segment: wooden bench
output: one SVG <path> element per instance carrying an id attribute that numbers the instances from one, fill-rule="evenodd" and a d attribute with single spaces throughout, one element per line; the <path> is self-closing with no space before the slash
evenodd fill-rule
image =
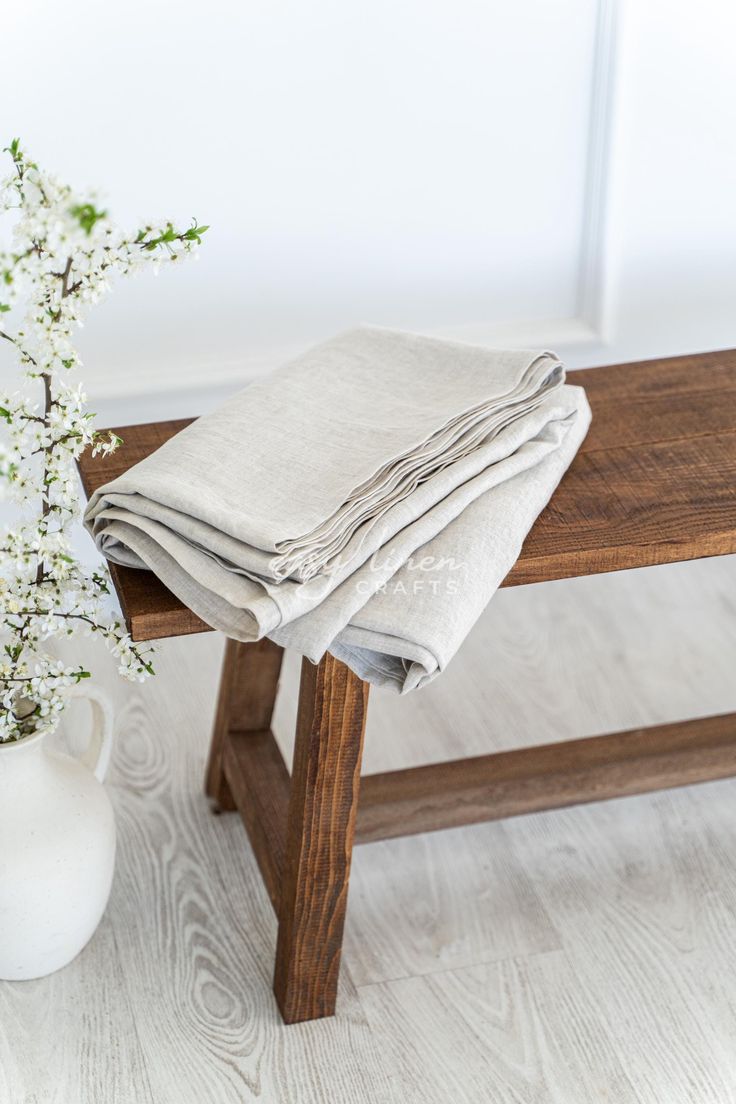
<path id="1" fill-rule="evenodd" d="M 368 776 L 359 778 L 369 686 L 329 653 L 317 666 L 303 660 L 293 766 L 290 774 L 270 729 L 282 659 L 282 649 L 267 639 L 250 645 L 227 641 L 205 789 L 219 810 L 239 810 L 279 921 L 274 990 L 285 1022 L 296 1022 L 334 1013 L 353 842 L 364 842 L 723 777 L 736 773 L 736 713 Z M 732 351 L 582 370 L 573 379 L 585 386 L 594 412 L 592 430 L 550 504 L 537 521 L 504 585 L 525 584 L 736 552 L 736 352 Z M 150 573 L 111 566 L 112 576 L 131 635 L 140 641 L 209 630 Z M 87 494 L 153 451 L 188 422 L 175 421 L 115 429 L 125 444 L 108 460 L 85 455 L 79 465 Z"/>

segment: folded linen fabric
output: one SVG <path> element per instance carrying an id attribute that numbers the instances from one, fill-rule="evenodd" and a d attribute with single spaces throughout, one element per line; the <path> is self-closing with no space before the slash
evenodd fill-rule
<path id="1" fill-rule="evenodd" d="M 267 635 L 316 661 L 329 649 L 369 681 L 404 691 L 418 687 L 443 669 L 517 557 L 524 537 L 551 495 L 588 430 L 590 411 L 582 389 L 564 384 L 564 368 L 552 353 L 523 351 L 502 352 L 372 327 L 360 327 L 333 338 L 245 389 L 91 496 L 84 520 L 103 554 L 117 563 L 153 570 L 195 613 L 233 638 L 248 641 Z"/>

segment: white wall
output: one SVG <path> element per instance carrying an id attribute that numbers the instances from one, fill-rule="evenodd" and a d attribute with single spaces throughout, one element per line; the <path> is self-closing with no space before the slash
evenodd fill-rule
<path id="1" fill-rule="evenodd" d="M 153 417 L 208 406 L 240 380 L 346 325 L 368 321 L 491 342 L 554 344 L 575 365 L 736 344 L 736 99 L 731 88 L 736 9 L 730 2 L 669 0 L 514 0 L 273 0 L 266 2 L 127 0 L 27 1 L 4 13 L 0 99 L 4 131 L 22 136 L 36 156 L 72 182 L 105 186 L 109 204 L 124 222 L 160 213 L 213 224 L 199 263 L 120 287 L 80 335 L 87 382 L 97 405 L 129 417 Z"/>
<path id="2" fill-rule="evenodd" d="M 617 45 L 619 67 L 612 158 L 605 334 L 616 360 L 736 346 L 736 93 L 734 89 L 734 45 L 736 41 L 736 5 L 730 0 L 645 0 L 626 0 Z"/>

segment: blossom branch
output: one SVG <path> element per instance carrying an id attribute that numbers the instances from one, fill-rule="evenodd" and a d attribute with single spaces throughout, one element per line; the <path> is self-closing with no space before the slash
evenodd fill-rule
<path id="1" fill-rule="evenodd" d="M 11 250 L 0 254 L 0 315 L 10 312 L 15 302 L 25 299 L 26 313 L 14 333 L 0 328 L 0 338 L 13 345 L 24 371 L 25 389 L 14 395 L 0 397 L 0 425 L 8 436 L 0 441 L 0 476 L 26 519 L 0 539 L 0 610 L 3 616 L 0 656 L 0 741 L 21 738 L 30 732 L 53 729 L 65 704 L 65 688 L 90 674 L 79 667 L 66 667 L 43 649 L 43 642 L 54 635 L 74 633 L 78 628 L 100 636 L 119 661 L 120 674 L 138 680 L 153 673 L 149 650 L 133 643 L 119 619 L 109 616 L 102 605 L 111 591 L 106 567 L 88 572 L 71 555 L 70 528 L 80 514 L 75 462 L 85 447 L 106 456 L 121 443 L 115 435 L 98 433 L 81 387 L 68 382 L 68 374 L 80 363 L 72 335 L 85 307 L 107 294 L 111 274 L 129 275 L 155 262 L 176 260 L 197 249 L 207 228 L 194 222 L 186 230 L 177 230 L 172 222 L 148 224 L 132 236 L 121 233 L 94 200 L 79 197 L 29 159 L 15 138 L 8 147 L 14 173 L 0 185 L 0 210 L 18 212 Z M 41 383 L 40 409 L 31 391 Z"/>

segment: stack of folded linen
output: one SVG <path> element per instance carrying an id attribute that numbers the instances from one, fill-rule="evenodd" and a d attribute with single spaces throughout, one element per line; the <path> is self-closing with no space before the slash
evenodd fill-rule
<path id="1" fill-rule="evenodd" d="M 153 570 L 173 593 L 206 622 L 237 640 L 252 641 L 266 635 L 316 661 L 328 650 L 369 681 L 405 692 L 422 685 L 444 668 L 518 556 L 525 536 L 571 462 L 590 425 L 590 410 L 582 389 L 564 384 L 564 369 L 553 353 L 493 350 L 366 326 L 342 333 L 249 386 L 92 496 L 84 520 L 102 553 L 116 563 Z"/>

